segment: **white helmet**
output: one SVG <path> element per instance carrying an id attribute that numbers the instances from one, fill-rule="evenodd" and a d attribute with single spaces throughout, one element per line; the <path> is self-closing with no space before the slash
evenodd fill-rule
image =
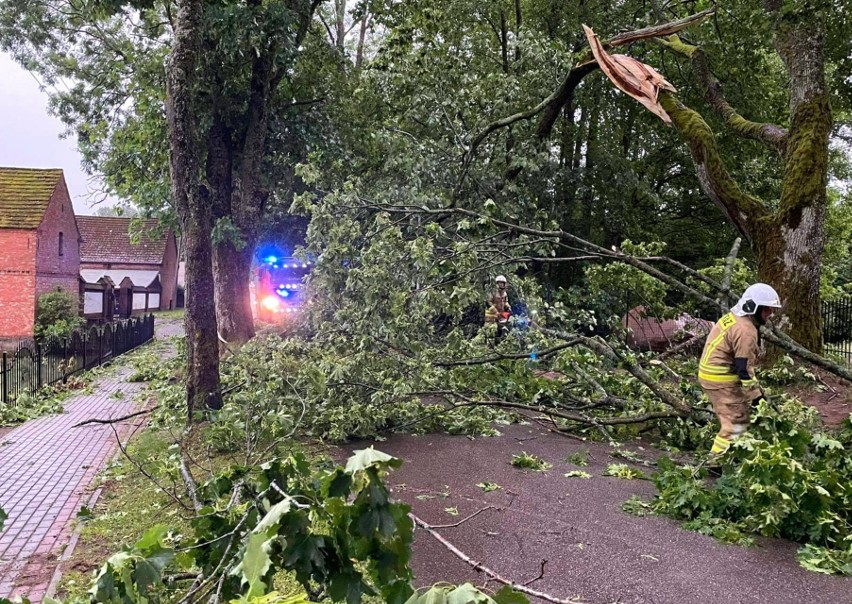
<path id="1" fill-rule="evenodd" d="M 736 305 L 732 308 L 732 312 L 738 316 L 754 315 L 759 307 L 781 308 L 781 304 L 779 296 L 775 289 L 769 285 L 762 283 L 757 283 L 748 287 Z"/>
<path id="2" fill-rule="evenodd" d="M 495 282 L 501 282 L 506 283 L 507 281 L 506 277 L 502 275 L 498 275 L 495 280 Z"/>

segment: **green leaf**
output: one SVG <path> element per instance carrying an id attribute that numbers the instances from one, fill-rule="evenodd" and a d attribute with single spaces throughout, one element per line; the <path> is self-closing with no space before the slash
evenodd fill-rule
<path id="1" fill-rule="evenodd" d="M 372 446 L 367 449 L 357 450 L 354 453 L 347 461 L 345 469 L 346 473 L 351 474 L 376 466 L 380 467 L 385 466 L 396 468 L 400 466 L 402 462 L 398 459 L 384 453 L 375 449 Z"/>
<path id="2" fill-rule="evenodd" d="M 292 506 L 292 499 L 288 497 L 273 505 L 253 530 L 252 532 L 266 534 L 276 532 L 269 529 L 277 529 L 280 519 L 285 513 L 289 512 Z"/>
<path id="3" fill-rule="evenodd" d="M 447 592 L 445 588 L 440 586 L 434 586 L 418 597 L 417 604 L 448 604 L 447 597 Z"/>
<path id="4" fill-rule="evenodd" d="M 140 595 L 147 596 L 150 586 L 161 583 L 161 578 L 162 570 L 174 559 L 174 551 L 165 549 L 146 558 L 137 561 L 132 575 L 136 588 Z"/>
<path id="5" fill-rule="evenodd" d="M 162 548 L 162 542 L 168 532 L 168 528 L 163 525 L 156 525 L 146 531 L 140 539 L 135 543 L 134 548 L 141 552 L 156 551 Z"/>
<path id="6" fill-rule="evenodd" d="M 490 482 L 482 482 L 475 485 L 485 492 L 490 492 L 501 489 L 503 487 L 496 483 Z"/>
<path id="7" fill-rule="evenodd" d="M 246 597 L 253 597 L 261 595 L 265 590 L 266 586 L 262 579 L 270 569 L 271 565 L 269 554 L 272 540 L 263 534 L 253 532 L 249 534 L 242 561 L 231 573 L 236 576 L 241 576 L 243 580 L 250 587 Z"/>
<path id="8" fill-rule="evenodd" d="M 529 604 L 528 598 L 523 594 L 515 591 L 508 586 L 505 586 L 497 592 L 493 597 L 494 601 L 498 604 Z"/>
<path id="9" fill-rule="evenodd" d="M 338 469 L 334 473 L 329 480 L 327 490 L 327 495 L 330 497 L 348 497 L 351 491 L 352 483 L 352 478 L 350 474 Z"/>
<path id="10" fill-rule="evenodd" d="M 589 479 L 591 478 L 591 474 L 587 472 L 579 470 L 574 470 L 568 472 L 563 475 L 566 477 L 571 478 L 576 477 L 578 478 Z"/>
<path id="11" fill-rule="evenodd" d="M 455 588 L 447 594 L 447 604 L 489 604 L 493 603 L 492 599 L 487 595 L 479 590 L 469 583 L 465 583 Z"/>
<path id="12" fill-rule="evenodd" d="M 84 505 L 79 510 L 76 516 L 78 520 L 83 520 L 81 521 L 90 520 L 94 517 L 94 515 L 91 509 Z"/>
<path id="13" fill-rule="evenodd" d="M 642 471 L 631 468 L 625 464 L 609 464 L 604 474 L 606 476 L 611 476 L 628 480 L 637 479 L 647 479 L 647 476 Z"/>

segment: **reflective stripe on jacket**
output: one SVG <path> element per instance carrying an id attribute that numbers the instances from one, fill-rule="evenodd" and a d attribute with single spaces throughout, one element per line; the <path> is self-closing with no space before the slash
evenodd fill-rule
<path id="1" fill-rule="evenodd" d="M 757 327 L 749 317 L 740 317 L 728 312 L 716 323 L 709 334 L 700 360 L 698 376 L 702 387 L 706 389 L 717 389 L 740 385 L 747 389 L 755 388 L 757 383 L 754 373 L 754 365 L 758 350 L 759 341 Z M 742 380 L 737 374 L 734 364 L 734 358 L 745 358 L 748 362 L 747 369 L 750 379 Z"/>

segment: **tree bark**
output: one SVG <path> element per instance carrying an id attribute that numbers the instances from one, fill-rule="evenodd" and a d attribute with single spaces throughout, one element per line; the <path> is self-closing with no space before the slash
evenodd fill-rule
<path id="1" fill-rule="evenodd" d="M 784 174 L 778 211 L 770 212 L 762 202 L 742 191 L 729 175 L 717 150 L 713 133 L 703 118 L 667 93 L 660 96 L 661 102 L 690 148 L 699 181 L 706 194 L 719 206 L 734 226 L 752 245 L 758 263 L 758 278 L 778 289 L 784 306 L 776 321 L 791 337 L 813 352 L 822 353 L 820 294 L 821 261 L 825 240 L 824 225 L 827 205 L 828 143 L 832 122 L 824 71 L 824 27 L 817 11 L 810 14 L 793 13 L 778 18 L 775 34 L 775 44 L 790 77 L 789 101 L 791 118 L 789 132 L 774 126 L 752 123 L 739 116 L 721 96 L 721 87 L 709 74 L 705 59 L 698 48 L 683 44 L 674 36 L 665 45 L 682 54 L 700 58 L 698 72 L 704 81 L 710 103 L 737 133 L 748 138 L 754 138 L 783 153 Z"/>
<path id="2" fill-rule="evenodd" d="M 250 299 L 251 264 L 268 196 L 263 177 L 271 103 L 278 85 L 285 76 L 290 64 L 276 65 L 276 58 L 282 46 L 298 49 L 308 31 L 318 1 L 294 0 L 287 3 L 297 17 L 294 38 L 285 40 L 273 39 L 252 59 L 249 93 L 241 98 L 246 108 L 237 121 L 240 126 L 229 126 L 226 119 L 214 111 L 214 119 L 207 137 L 208 156 L 206 169 L 216 219 L 229 219 L 238 233 L 239 241 L 227 239 L 216 243 L 213 259 L 215 269 L 215 307 L 220 336 L 231 349 L 240 347 L 255 335 L 254 322 Z M 346 6 L 345 0 L 335 2 L 337 16 L 338 42 L 342 45 L 345 34 L 344 22 Z"/>
<path id="3" fill-rule="evenodd" d="M 249 341 L 255 334 L 249 287 L 251 276 L 251 267 L 256 241 L 246 242 L 245 246 L 238 250 L 232 241 L 224 241 L 216 244 L 213 257 L 215 276 L 215 293 L 217 322 L 219 334 L 229 348 L 239 347 Z"/>
<path id="4" fill-rule="evenodd" d="M 787 68 L 790 79 L 790 130 L 784 157 L 784 175 L 779 209 L 776 214 L 773 227 L 777 234 L 756 237 L 760 277 L 780 285 L 780 294 L 786 305 L 776 323 L 798 342 L 813 352 L 822 353 L 820 287 L 822 255 L 825 243 L 825 223 L 827 200 L 829 137 L 832 125 L 832 116 L 825 79 L 824 26 L 817 12 L 815 17 L 807 19 L 807 15 L 797 14 L 783 18 L 776 31 L 776 47 Z"/>
<path id="5" fill-rule="evenodd" d="M 166 106 L 170 143 L 170 162 L 172 193 L 177 209 L 186 243 L 187 261 L 187 298 L 185 320 L 187 347 L 187 413 L 189 422 L 193 421 L 193 410 L 205 408 L 219 409 L 222 402 L 220 389 L 212 267 L 212 215 L 207 196 L 202 193 L 199 181 L 199 164 L 197 156 L 197 131 L 192 104 L 200 44 L 200 34 L 203 0 L 178 0 L 172 53 L 167 66 L 167 97 Z"/>

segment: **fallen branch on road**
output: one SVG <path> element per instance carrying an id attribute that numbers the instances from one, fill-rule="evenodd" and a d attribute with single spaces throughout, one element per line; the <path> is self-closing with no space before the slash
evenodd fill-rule
<path id="1" fill-rule="evenodd" d="M 473 567 L 476 571 L 484 573 L 491 579 L 508 586 L 518 592 L 531 596 L 556 604 L 582 604 L 582 601 L 574 599 L 562 599 L 540 591 L 532 589 L 502 576 L 495 571 L 476 561 L 471 558 L 438 533 L 435 528 L 424 521 L 412 513 L 407 514 L 417 526 L 425 530 L 452 553 L 460 559 Z"/>

